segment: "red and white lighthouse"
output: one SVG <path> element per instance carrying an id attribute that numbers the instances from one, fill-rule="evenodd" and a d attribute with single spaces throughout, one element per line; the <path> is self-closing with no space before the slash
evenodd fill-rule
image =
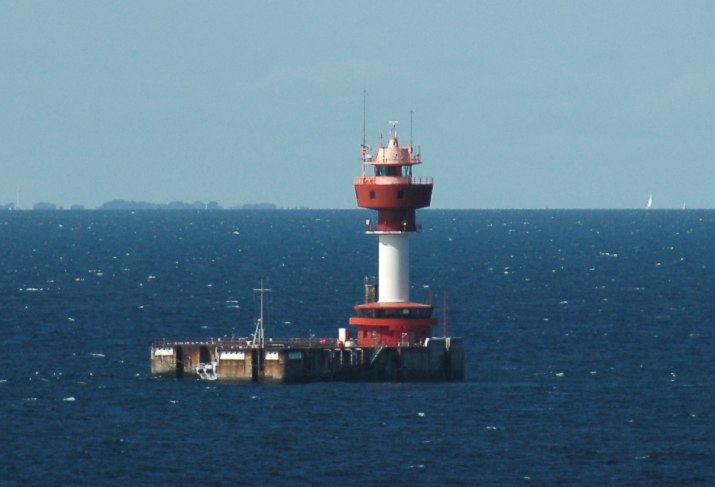
<path id="1" fill-rule="evenodd" d="M 354 307 L 357 315 L 350 318 L 349 323 L 357 328 L 357 341 L 359 346 L 407 346 L 420 343 L 432 336 L 432 328 L 438 321 L 432 317 L 433 305 L 410 302 L 409 235 L 419 230 L 415 217 L 416 209 L 430 206 L 433 183 L 432 178 L 417 178 L 412 175 L 412 167 L 421 163 L 420 154 L 415 154 L 413 146 L 400 146 L 396 131 L 397 122 L 390 122 L 389 140 L 387 146 L 381 145 L 374 156 L 368 153 L 364 143 L 362 149 L 363 172 L 361 177 L 355 179 L 354 183 L 358 207 L 378 210 L 377 221 L 367 220 L 366 233 L 378 235 L 378 280 L 376 292 L 366 292 L 366 302 Z M 373 176 L 365 175 L 369 165 L 373 167 Z"/>

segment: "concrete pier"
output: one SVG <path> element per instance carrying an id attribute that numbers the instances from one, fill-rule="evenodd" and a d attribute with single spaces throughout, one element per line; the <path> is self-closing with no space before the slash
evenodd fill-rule
<path id="1" fill-rule="evenodd" d="M 463 353 L 462 339 L 458 338 L 430 338 L 420 345 L 363 347 L 339 345 L 334 339 L 290 340 L 275 339 L 265 344 L 264 348 L 253 348 L 247 340 L 214 340 L 210 339 L 194 340 L 155 340 L 151 348 L 151 373 L 157 376 L 181 378 L 207 378 L 203 372 L 208 364 L 212 373 L 208 378 L 222 381 L 300 383 L 319 381 L 368 381 L 383 382 L 460 380 L 464 378 Z"/>

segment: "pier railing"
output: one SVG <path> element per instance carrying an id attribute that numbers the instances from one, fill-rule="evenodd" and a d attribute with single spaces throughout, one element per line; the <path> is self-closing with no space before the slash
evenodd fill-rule
<path id="1" fill-rule="evenodd" d="M 220 346 L 227 349 L 247 349 L 254 348 L 252 338 L 224 337 L 203 337 L 201 338 L 157 338 L 153 340 L 152 345 L 155 348 L 192 345 L 201 346 Z M 267 338 L 264 342 L 264 348 L 333 348 L 341 345 L 336 338 L 309 337 L 303 338 Z"/>
<path id="2" fill-rule="evenodd" d="M 203 337 L 201 338 L 155 338 L 152 343 L 152 348 L 167 348 L 177 346 L 213 346 L 220 347 L 225 350 L 246 350 L 255 348 L 251 338 L 243 337 Z M 267 338 L 264 343 L 264 348 L 269 349 L 306 348 L 319 348 L 323 349 L 342 348 L 365 348 L 357 346 L 356 342 L 352 341 L 344 343 L 335 338 L 309 337 L 293 337 L 289 338 Z M 424 347 L 425 343 L 421 341 L 417 343 L 411 343 L 407 341 L 401 341 L 396 346 L 401 348 Z M 373 358 L 387 345 L 380 343 L 375 344 L 378 349 Z"/>

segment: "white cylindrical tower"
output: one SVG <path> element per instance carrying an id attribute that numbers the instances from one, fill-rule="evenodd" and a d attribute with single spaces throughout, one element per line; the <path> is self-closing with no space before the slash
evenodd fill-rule
<path id="1" fill-rule="evenodd" d="M 379 234 L 379 253 L 378 257 L 379 267 L 379 280 L 378 284 L 379 302 L 409 302 L 409 233 L 396 233 L 394 234 Z"/>

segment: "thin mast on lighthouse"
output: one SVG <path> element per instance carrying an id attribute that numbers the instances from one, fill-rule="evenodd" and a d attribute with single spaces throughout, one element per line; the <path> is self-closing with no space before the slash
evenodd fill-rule
<path id="1" fill-rule="evenodd" d="M 432 328 L 438 321 L 432 317 L 433 305 L 410 302 L 409 293 L 409 235 L 419 230 L 415 216 L 416 209 L 430 206 L 433 183 L 432 178 L 413 178 L 412 167 L 421 163 L 420 154 L 415 154 L 412 145 L 400 146 L 396 130 L 398 122 L 391 120 L 387 146 L 381 144 L 375 156 L 365 153 L 363 142 L 363 175 L 354 181 L 358 207 L 378 210 L 377 223 L 368 222 L 366 233 L 378 235 L 378 275 L 377 300 L 355 306 L 356 315 L 348 322 L 358 328 L 358 345 L 363 346 L 387 345 L 392 346 L 420 343 L 431 336 Z M 364 167 L 372 164 L 375 173 L 371 176 L 366 176 Z"/>

